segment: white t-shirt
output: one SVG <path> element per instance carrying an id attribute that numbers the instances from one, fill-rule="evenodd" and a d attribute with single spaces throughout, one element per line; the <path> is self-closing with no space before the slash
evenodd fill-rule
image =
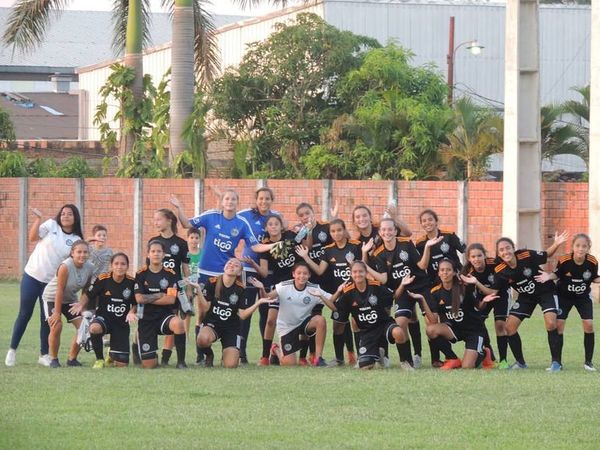
<path id="1" fill-rule="evenodd" d="M 310 316 L 313 308 L 318 304 L 322 303 L 319 297 L 310 294 L 308 289 L 317 289 L 325 298 L 329 299 L 331 295 L 320 288 L 318 284 L 307 283 L 303 290 L 297 290 L 292 279 L 276 284 L 275 288 L 277 292 L 279 301 L 279 311 L 277 321 L 277 329 L 280 337 L 287 334 L 302 324 L 305 319 Z"/>
<path id="2" fill-rule="evenodd" d="M 28 275 L 43 283 L 48 283 L 55 276 L 59 266 L 70 254 L 72 244 L 81 238 L 74 234 L 66 234 L 54 219 L 49 219 L 40 225 L 39 233 L 40 238 L 28 260 L 24 270 Z"/>

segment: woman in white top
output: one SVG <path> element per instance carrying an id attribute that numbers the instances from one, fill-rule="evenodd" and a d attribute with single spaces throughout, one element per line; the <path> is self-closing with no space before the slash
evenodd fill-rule
<path id="1" fill-rule="evenodd" d="M 86 241 L 79 240 L 72 244 L 70 256 L 59 267 L 56 275 L 48 284 L 44 290 L 42 297 L 46 319 L 50 327 L 49 342 L 49 354 L 51 358 L 50 368 L 60 368 L 58 353 L 62 328 L 61 315 L 64 315 L 68 322 L 72 323 L 77 331 L 82 321 L 77 305 L 79 294 L 91 281 L 95 267 L 89 260 L 89 247 Z M 79 352 L 79 346 L 74 335 L 68 357 L 67 366 L 82 366 L 76 358 Z"/>
<path id="2" fill-rule="evenodd" d="M 49 219 L 42 223 L 42 213 L 36 209 L 32 209 L 35 219 L 29 230 L 28 237 L 29 241 L 37 243 L 26 265 L 20 286 L 20 303 L 19 312 L 14 324 L 10 347 L 4 363 L 8 366 L 14 366 L 16 362 L 16 350 L 29 322 L 38 299 L 40 303 L 40 356 L 37 362 L 46 366 L 50 366 L 50 359 L 48 355 L 48 342 L 49 328 L 44 315 L 42 305 L 42 294 L 47 284 L 55 275 L 60 264 L 69 256 L 72 244 L 82 237 L 80 214 L 76 206 L 72 204 L 62 206 L 55 218 Z"/>

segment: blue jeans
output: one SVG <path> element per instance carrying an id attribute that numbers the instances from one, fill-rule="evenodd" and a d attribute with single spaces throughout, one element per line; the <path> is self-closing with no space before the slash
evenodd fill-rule
<path id="1" fill-rule="evenodd" d="M 39 300 L 40 308 L 40 354 L 45 355 L 49 350 L 48 346 L 49 326 L 44 317 L 42 301 L 42 294 L 47 284 L 41 282 L 24 272 L 20 286 L 20 305 L 18 314 L 14 324 L 10 347 L 16 350 L 18 346 L 34 311 L 36 300 Z"/>

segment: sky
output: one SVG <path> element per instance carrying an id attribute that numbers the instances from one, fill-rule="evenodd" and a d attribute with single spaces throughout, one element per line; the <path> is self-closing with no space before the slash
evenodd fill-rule
<path id="1" fill-rule="evenodd" d="M 233 1 L 229 0 L 212 0 L 212 6 L 206 6 L 211 11 L 216 14 L 245 15 L 259 15 L 268 13 L 279 9 L 272 6 L 263 6 L 246 10 L 241 9 L 239 6 L 235 5 Z M 113 1 L 111 0 L 71 0 L 70 5 L 68 9 L 79 10 L 111 10 Z M 161 12 L 160 6 L 161 0 L 151 0 L 152 11 Z M 13 5 L 16 0 L 0 0 L 0 7 L 9 7 Z M 264 1 L 265 5 L 270 2 Z"/>

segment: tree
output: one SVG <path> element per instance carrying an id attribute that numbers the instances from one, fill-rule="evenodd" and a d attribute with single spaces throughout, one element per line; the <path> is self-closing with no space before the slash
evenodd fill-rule
<path id="1" fill-rule="evenodd" d="M 586 162 L 589 160 L 589 131 L 590 109 L 590 85 L 573 88 L 571 89 L 579 94 L 581 98 L 578 100 L 569 100 L 564 102 L 561 106 L 564 113 L 568 115 L 571 120 L 570 123 L 573 129 L 575 135 L 571 142 L 575 144 L 580 155 Z"/>
<path id="2" fill-rule="evenodd" d="M 503 121 L 500 115 L 492 109 L 478 105 L 468 97 L 462 97 L 453 103 L 454 121 L 455 127 L 448 137 L 448 144 L 442 146 L 444 161 L 450 165 L 454 165 L 466 167 L 466 173 L 461 174 L 460 179 L 475 180 L 482 178 L 487 172 L 488 159 L 491 154 L 503 152 Z"/>
<path id="3" fill-rule="evenodd" d="M 320 130 L 329 126 L 335 117 L 343 111 L 343 106 L 338 97 L 338 82 L 347 72 L 360 66 L 365 49 L 379 46 L 376 40 L 336 29 L 314 14 L 299 14 L 294 24 L 275 24 L 276 31 L 265 41 L 251 44 L 238 69 L 231 69 L 215 82 L 212 93 L 215 116 L 225 122 L 233 131 L 234 136 L 249 136 L 253 141 L 255 164 L 261 170 L 278 171 L 281 176 L 303 176 L 303 169 L 300 160 L 310 146 L 318 143 Z"/>

